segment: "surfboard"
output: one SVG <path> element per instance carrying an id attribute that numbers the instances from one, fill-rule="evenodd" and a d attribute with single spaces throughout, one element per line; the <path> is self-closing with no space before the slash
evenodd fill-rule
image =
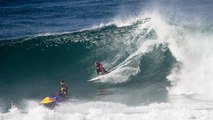
<path id="1" fill-rule="evenodd" d="M 100 80 L 106 77 L 107 74 L 99 76 L 98 76 L 87 81 L 90 81 L 91 82 Z"/>

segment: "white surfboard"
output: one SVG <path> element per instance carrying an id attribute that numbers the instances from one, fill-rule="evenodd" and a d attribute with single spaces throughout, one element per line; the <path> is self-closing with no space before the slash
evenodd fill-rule
<path id="1" fill-rule="evenodd" d="M 87 81 L 90 81 L 91 82 L 100 80 L 106 77 L 107 74 L 99 76 L 98 76 Z"/>

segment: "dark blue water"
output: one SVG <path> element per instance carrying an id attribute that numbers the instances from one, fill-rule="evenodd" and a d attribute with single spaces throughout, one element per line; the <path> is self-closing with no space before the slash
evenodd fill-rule
<path id="1" fill-rule="evenodd" d="M 0 34 L 0 39 L 5 39 L 23 36 L 27 36 L 45 33 L 67 32 L 79 30 L 93 26 L 93 25 L 108 22 L 114 17 L 118 14 L 122 7 L 124 6 L 125 9 L 129 9 L 132 11 L 137 11 L 140 6 L 135 6 L 141 1 L 137 0 L 133 1 L 111 0 L 112 1 L 104 0 L 62 0 L 64 1 L 58 0 L 50 0 L 46 1 L 40 0 L 32 0 L 26 1 L 1 1 L 0 6 L 0 29 L 1 27 Z"/>
<path id="2" fill-rule="evenodd" d="M 92 26 L 110 22 L 113 18 L 120 17 L 126 19 L 130 17 L 135 16 L 146 11 L 152 11 L 154 10 L 159 11 L 163 14 L 173 22 L 185 22 L 192 23 L 191 18 L 194 17 L 199 18 L 199 21 L 203 21 L 205 23 L 212 23 L 211 21 L 213 14 L 211 11 L 213 10 L 213 5 L 212 1 L 208 0 L 197 0 L 199 1 L 190 0 L 186 1 L 182 0 L 175 0 L 171 1 L 163 0 L 158 1 L 156 0 L 95 0 L 45 0 L 47 1 L 39 0 L 30 0 L 26 1 L 22 0 L 17 1 L 11 0 L 2 0 L 0 3 L 0 40 L 20 37 L 25 36 L 30 36 L 39 34 L 52 33 L 56 33 L 76 31 L 89 28 Z"/>

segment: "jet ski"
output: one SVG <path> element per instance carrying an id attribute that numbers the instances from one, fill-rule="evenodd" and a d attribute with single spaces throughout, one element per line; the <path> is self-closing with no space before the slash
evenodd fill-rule
<path id="1" fill-rule="evenodd" d="M 67 99 L 68 101 L 68 98 L 58 94 L 55 95 L 49 96 L 48 96 L 43 99 L 40 103 L 40 105 L 42 105 L 50 109 L 54 109 L 55 107 L 56 106 L 60 103 L 62 103 L 66 101 Z"/>

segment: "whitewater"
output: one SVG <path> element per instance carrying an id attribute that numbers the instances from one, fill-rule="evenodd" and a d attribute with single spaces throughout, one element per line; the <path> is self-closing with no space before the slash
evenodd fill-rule
<path id="1" fill-rule="evenodd" d="M 213 56 L 212 52 L 213 46 L 213 30 L 211 25 L 205 26 L 196 20 L 191 22 L 197 24 L 184 24 L 180 22 L 174 23 L 168 20 L 168 16 L 163 15 L 157 11 L 148 11 L 139 14 L 126 17 L 115 17 L 110 21 L 99 24 L 95 24 L 90 27 L 72 32 L 47 33 L 14 39 L 0 41 L 0 86 L 2 90 L 0 93 L 0 120 L 100 120 L 198 120 L 213 120 L 213 96 L 211 92 L 213 89 Z M 56 106 L 54 110 L 50 110 L 38 104 L 42 99 L 51 94 L 58 89 L 58 83 L 60 79 L 64 79 L 69 87 L 70 99 L 66 102 Z M 95 77 L 94 62 L 99 60 L 107 70 L 111 70 L 111 73 L 103 80 L 93 83 L 87 81 Z"/>

